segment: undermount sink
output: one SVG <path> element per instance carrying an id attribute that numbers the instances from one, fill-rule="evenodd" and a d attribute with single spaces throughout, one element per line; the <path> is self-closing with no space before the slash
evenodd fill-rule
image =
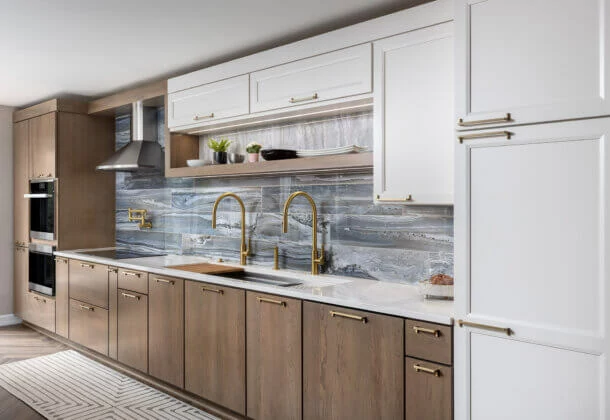
<path id="1" fill-rule="evenodd" d="M 217 275 L 222 277 L 249 282 L 265 284 L 278 286 L 283 287 L 289 287 L 299 285 L 303 283 L 292 278 L 266 274 L 254 273 L 250 273 L 243 271 L 239 272 L 219 274 Z"/>

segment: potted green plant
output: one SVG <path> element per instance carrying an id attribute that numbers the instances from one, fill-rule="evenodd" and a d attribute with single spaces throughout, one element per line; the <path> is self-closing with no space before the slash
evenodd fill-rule
<path id="1" fill-rule="evenodd" d="M 248 144 L 247 143 L 246 150 L 248 154 L 248 161 L 254 163 L 254 162 L 258 162 L 259 158 L 259 153 L 262 148 L 262 145 L 256 142 L 252 142 Z"/>
<path id="2" fill-rule="evenodd" d="M 227 164 L 227 152 L 228 148 L 231 143 L 229 139 L 225 138 L 217 140 L 211 138 L 208 142 L 209 148 L 213 150 L 214 154 L 213 158 L 215 163 L 222 164 Z"/>

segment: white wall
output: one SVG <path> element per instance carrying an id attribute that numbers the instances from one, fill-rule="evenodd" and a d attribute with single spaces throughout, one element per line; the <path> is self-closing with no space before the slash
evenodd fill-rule
<path id="1" fill-rule="evenodd" d="M 8 314 L 12 314 L 13 310 L 13 209 L 13 157 L 12 134 L 12 118 L 13 108 L 5 107 L 0 105 L 0 315 Z"/>

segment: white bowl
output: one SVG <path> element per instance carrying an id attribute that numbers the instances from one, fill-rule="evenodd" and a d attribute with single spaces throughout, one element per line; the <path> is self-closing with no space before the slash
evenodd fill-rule
<path id="1" fill-rule="evenodd" d="M 206 161 L 202 159 L 190 159 L 192 160 L 187 160 L 187 165 L 190 167 L 201 167 L 205 165 L 206 163 Z"/>

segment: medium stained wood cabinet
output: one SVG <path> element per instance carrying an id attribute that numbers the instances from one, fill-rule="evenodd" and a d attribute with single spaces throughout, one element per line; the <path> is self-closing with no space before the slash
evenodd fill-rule
<path id="1" fill-rule="evenodd" d="M 27 321 L 26 316 L 26 309 L 28 289 L 28 263 L 29 259 L 27 247 L 17 246 L 14 249 L 14 313 L 18 316 Z"/>
<path id="2" fill-rule="evenodd" d="M 302 415 L 302 302 L 299 300 L 247 291 L 246 296 L 247 354 L 247 417 L 254 419 L 301 419 Z"/>
<path id="3" fill-rule="evenodd" d="M 149 374 L 157 378 L 180 388 L 184 387 L 184 280 L 149 274 Z"/>
<path id="4" fill-rule="evenodd" d="M 145 295 L 121 289 L 118 289 L 117 322 L 117 359 L 118 361 L 147 374 L 148 368 L 148 297 Z"/>
<path id="5" fill-rule="evenodd" d="M 29 121 L 22 121 L 14 124 L 13 128 L 14 134 L 13 160 L 14 202 L 14 238 L 16 246 L 26 246 L 29 242 L 29 202 L 23 195 L 29 193 Z"/>
<path id="6" fill-rule="evenodd" d="M 107 309 L 108 307 L 108 268 L 106 265 L 76 260 L 70 260 L 69 264 L 70 276 L 70 297 L 93 305 Z"/>
<path id="7" fill-rule="evenodd" d="M 407 357 L 405 365 L 405 420 L 452 420 L 453 410 L 452 412 L 453 403 L 452 394 L 453 376 L 452 367 Z"/>
<path id="8" fill-rule="evenodd" d="M 246 392 L 245 341 L 246 337 L 245 318 L 245 291 L 237 289 L 191 281 L 186 281 L 185 286 L 185 389 L 190 392 L 244 415 L 246 406 Z"/>
<path id="9" fill-rule="evenodd" d="M 303 418 L 307 420 L 331 419 L 335 420 L 366 419 L 402 419 L 404 414 L 404 319 L 304 301 L 303 308 Z"/>
<path id="10" fill-rule="evenodd" d="M 108 355 L 108 310 L 83 302 L 72 299 L 70 299 L 69 306 L 70 315 L 69 334 L 71 340 L 104 355 Z"/>
<path id="11" fill-rule="evenodd" d="M 57 113 L 51 112 L 28 120 L 29 124 L 30 154 L 30 178 L 56 178 L 56 149 L 57 127 Z"/>
<path id="12" fill-rule="evenodd" d="M 50 297 L 37 294 L 29 291 L 26 295 L 26 299 L 24 320 L 32 324 L 54 333 L 55 331 L 55 299 Z"/>
<path id="13" fill-rule="evenodd" d="M 56 267 L 56 283 L 55 287 L 56 293 L 56 333 L 65 338 L 69 338 L 69 263 L 68 259 L 60 257 L 55 257 Z"/>

